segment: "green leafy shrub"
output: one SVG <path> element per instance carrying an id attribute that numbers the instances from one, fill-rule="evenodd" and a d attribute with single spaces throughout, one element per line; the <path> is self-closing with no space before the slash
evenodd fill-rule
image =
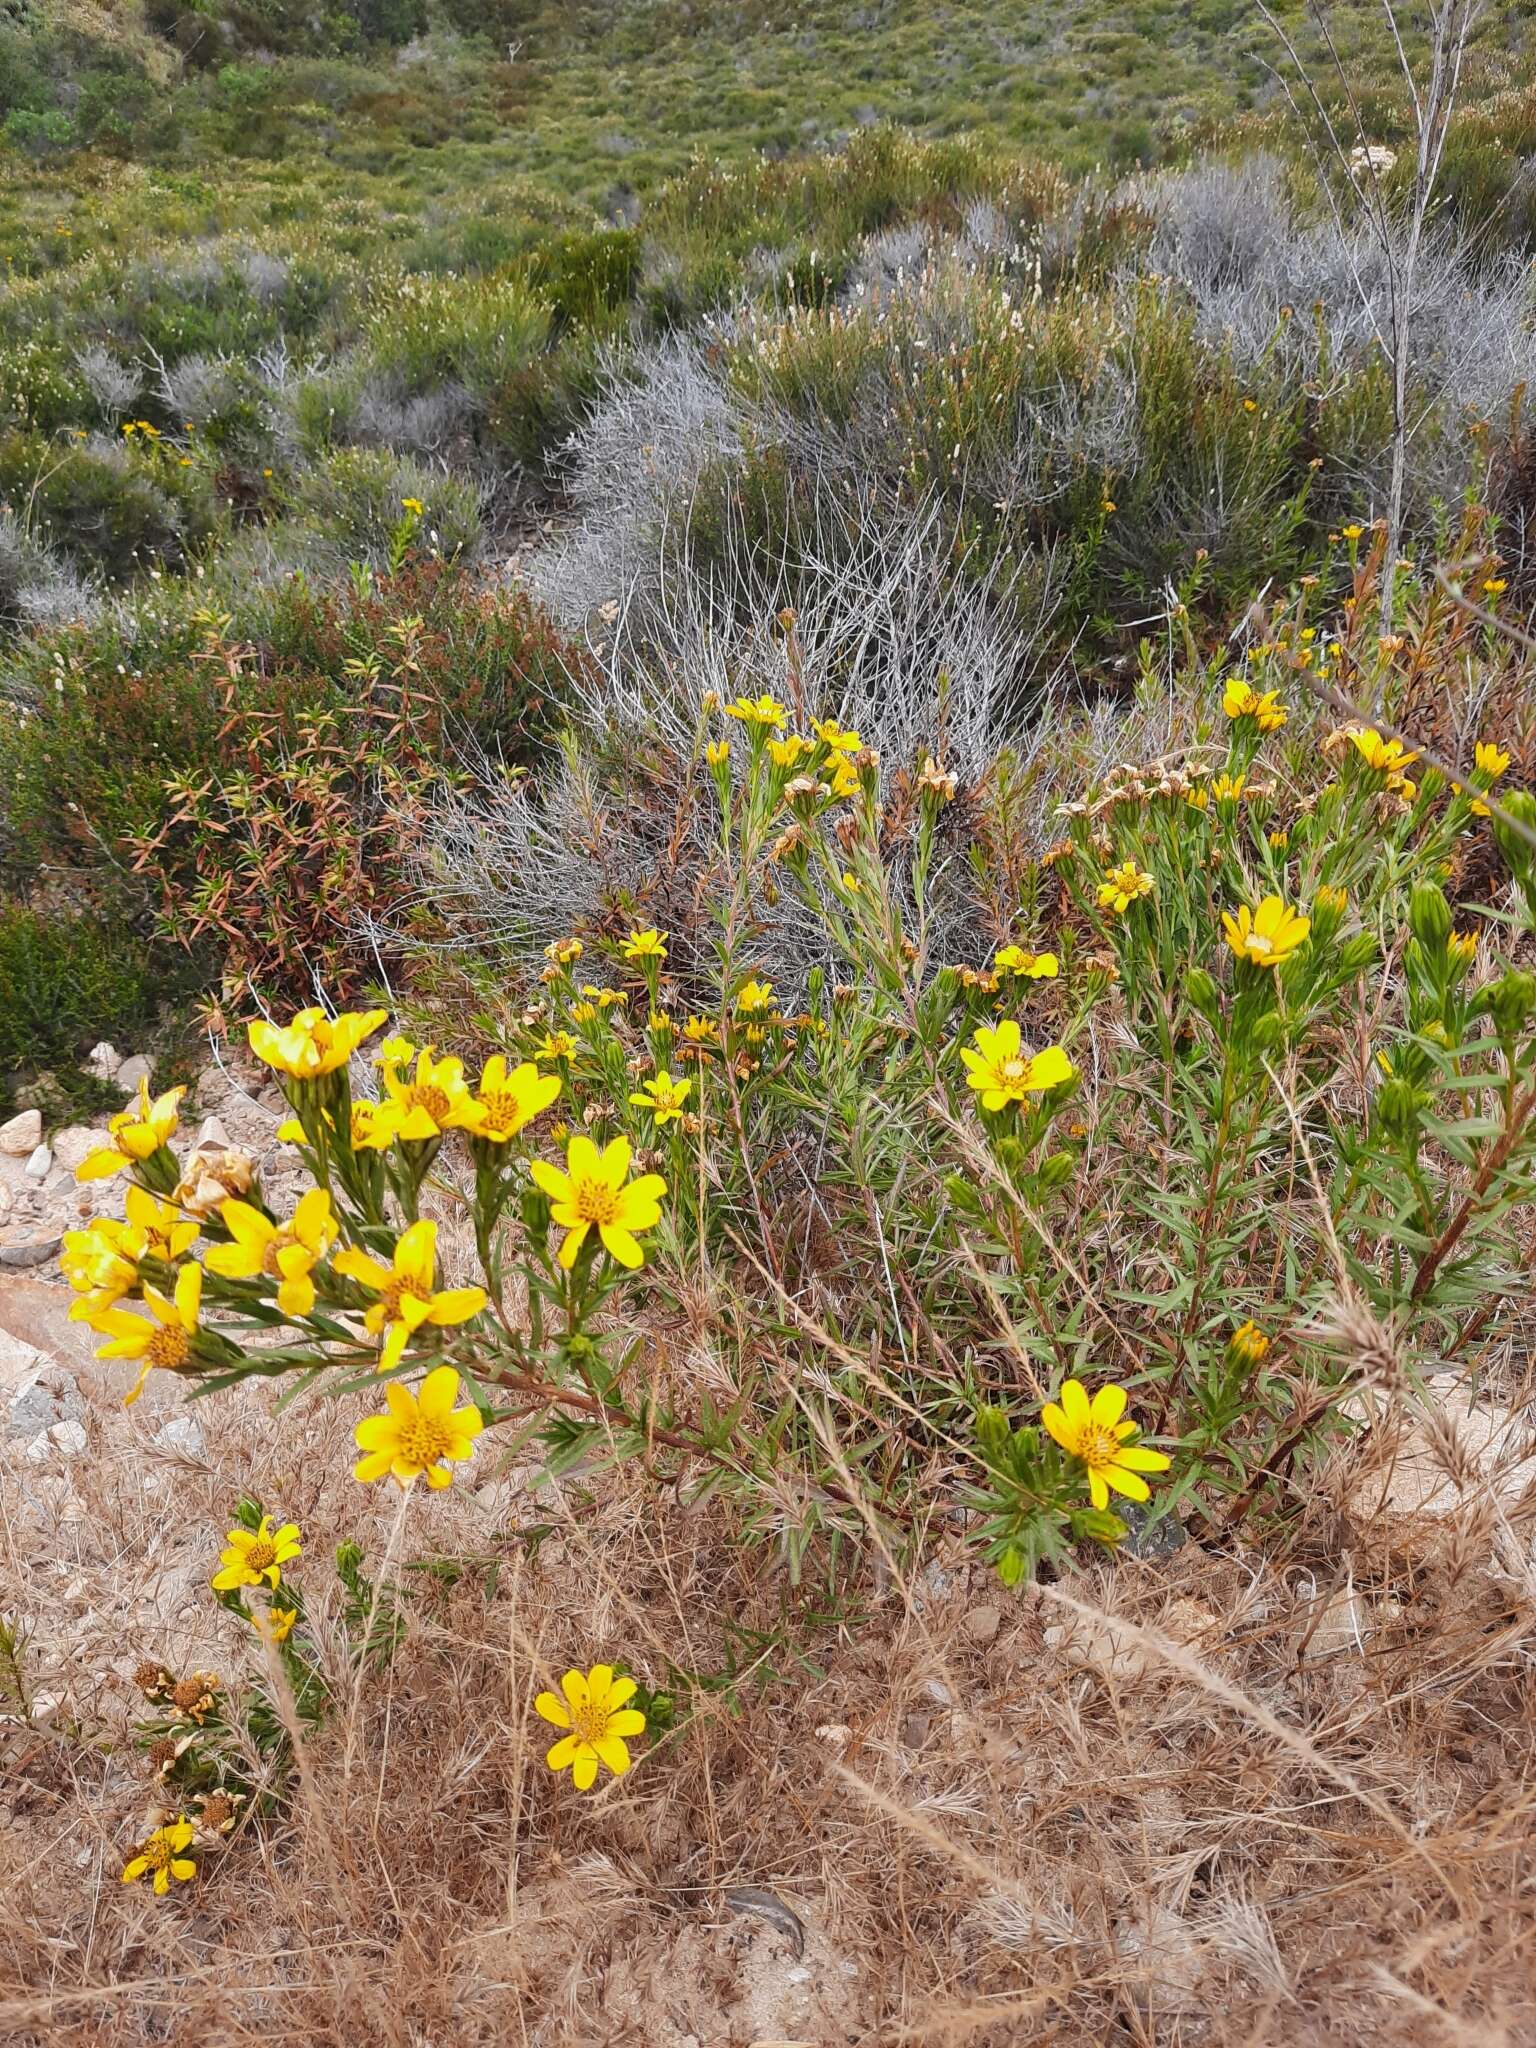
<path id="1" fill-rule="evenodd" d="M 9 1082 L 20 1071 L 67 1069 L 77 1063 L 96 1041 L 113 1033 L 130 1036 L 151 1022 L 164 971 L 145 944 L 116 926 L 90 917 L 52 914 L 0 902 L 0 1104 L 11 1101 Z"/>
<path id="2" fill-rule="evenodd" d="M 211 535 L 218 524 L 218 509 L 204 477 L 173 455 L 96 441 L 56 444 L 35 433 L 16 432 L 0 437 L 0 497 L 15 504 L 30 503 L 33 524 L 42 542 L 63 547 L 73 559 L 116 583 L 153 567 L 183 567 L 192 549 Z"/>
<path id="3" fill-rule="evenodd" d="M 77 140 L 75 125 L 68 115 L 57 109 L 34 110 L 18 108 L 6 116 L 2 132 L 6 143 L 15 150 L 39 158 L 66 150 Z"/>
<path id="4" fill-rule="evenodd" d="M 381 562 L 386 558 L 392 534 L 399 525 L 403 500 L 415 499 L 425 507 L 426 528 L 439 552 L 448 557 L 472 554 L 481 535 L 480 496 L 474 484 L 463 477 L 428 470 L 384 450 L 345 448 L 324 455 L 294 478 L 285 497 L 286 509 L 317 535 L 336 556 L 338 569 L 348 560 Z"/>
<path id="5" fill-rule="evenodd" d="M 421 392 L 452 378 L 460 382 L 475 396 L 484 396 L 523 367 L 544 347 L 550 332 L 550 310 L 524 279 L 514 275 L 492 274 L 465 278 L 406 276 L 377 292 L 367 334 L 368 351 L 377 370 L 398 377 L 408 392 Z"/>
<path id="6" fill-rule="evenodd" d="M 231 977 L 296 993 L 313 972 L 349 988 L 377 971 L 379 952 L 365 925 L 402 905 L 412 825 L 427 791 L 464 773 L 451 764 L 463 753 L 509 764 L 526 762 L 559 714 L 566 677 L 582 660 L 523 594 L 490 590 L 450 563 L 422 559 L 389 580 L 362 575 L 338 591 L 318 591 L 299 581 L 245 598 L 242 620 L 191 606 L 144 608 L 129 620 L 25 642 L 0 684 L 22 714 L 0 733 L 0 853 L 18 885 L 48 873 L 129 926 L 158 932 L 195 956 L 221 958 Z"/>
<path id="7" fill-rule="evenodd" d="M 539 242 L 528 260 L 529 282 L 565 325 L 592 325 L 634 299 L 641 275 L 642 241 L 636 230 L 609 229 L 586 233 L 572 232 Z"/>

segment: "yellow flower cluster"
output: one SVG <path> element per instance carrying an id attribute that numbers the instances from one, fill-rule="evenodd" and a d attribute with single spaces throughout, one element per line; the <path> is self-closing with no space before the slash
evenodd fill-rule
<path id="1" fill-rule="evenodd" d="M 237 1364 L 243 1353 L 219 1325 L 205 1320 L 211 1285 L 216 1307 L 311 1324 L 311 1343 L 336 1336 L 335 1317 L 358 1317 L 384 1374 L 401 1369 L 419 1333 L 467 1325 L 489 1306 L 485 1287 L 438 1284 L 437 1222 L 418 1218 L 392 1232 L 381 1203 L 392 1188 L 412 1218 L 421 1177 L 446 1134 L 463 1132 L 488 1195 L 488 1231 L 513 1187 L 502 1160 L 510 1141 L 560 1097 L 563 1074 L 494 1054 L 472 1088 L 460 1061 L 393 1036 L 379 1047 L 380 1099 L 352 1099 L 348 1068 L 387 1013 L 377 1010 L 331 1015 L 312 1007 L 285 1024 L 259 1019 L 249 1027 L 252 1050 L 282 1075 L 294 1112 L 279 1135 L 306 1148 L 318 1182 L 285 1218 L 263 1202 L 249 1162 L 233 1161 L 206 1201 L 199 1181 L 196 1204 L 168 1143 L 177 1128 L 180 1089 L 152 1100 L 147 1089 L 109 1125 L 110 1143 L 85 1161 L 80 1178 L 130 1170 L 123 1220 L 101 1217 L 68 1236 L 62 1263 L 77 1299 L 71 1311 L 105 1338 L 98 1355 L 137 1361 L 141 1373 L 127 1399 L 136 1400 L 152 1368 L 194 1375 Z M 618 1266 L 632 1271 L 644 1263 L 643 1235 L 659 1223 L 666 1182 L 655 1172 L 631 1177 L 631 1142 L 621 1136 L 601 1150 L 583 1133 L 570 1138 L 562 1167 L 537 1159 L 527 1169 L 562 1233 L 557 1262 L 569 1272 L 591 1238 Z M 393 1387 L 385 1424 L 413 1422 L 386 1467 L 400 1478 L 410 1464 L 410 1445 L 447 1444 L 416 1467 L 437 1474 L 479 1430 L 479 1409 L 456 1414 L 439 1400 L 446 1381 L 429 1374 L 418 1398 Z M 631 1097 L 661 1127 L 682 1118 L 695 1083 L 662 1068 Z M 666 955 L 665 932 L 632 933 L 625 953 L 650 971 Z M 557 1064 L 575 1055 L 574 1039 L 549 1033 L 538 1057 Z M 579 940 L 555 948 L 563 965 L 580 956 Z M 192 1250 L 204 1233 L 211 1238 L 198 1264 Z"/>
<path id="2" fill-rule="evenodd" d="M 1419 759 L 1418 752 L 1407 749 L 1400 740 L 1385 738 L 1375 727 L 1346 727 L 1345 736 L 1367 769 L 1381 776 L 1385 790 L 1411 803 L 1417 793 L 1417 784 L 1406 775 L 1405 770 Z"/>

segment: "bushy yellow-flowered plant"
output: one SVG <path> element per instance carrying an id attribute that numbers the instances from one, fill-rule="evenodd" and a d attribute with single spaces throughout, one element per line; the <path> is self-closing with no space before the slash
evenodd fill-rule
<path id="1" fill-rule="evenodd" d="M 1532 800 L 1508 786 L 1509 746 L 1485 736 L 1456 782 L 1388 722 L 1321 729 L 1298 698 L 1298 676 L 1349 675 L 1350 646 L 1292 621 L 1229 673 L 1195 675 L 1205 708 L 1182 755 L 1117 770 L 1066 806 L 1066 836 L 1041 854 L 970 963 L 939 953 L 969 791 L 932 753 L 892 772 L 841 717 L 791 714 L 789 688 L 704 705 L 691 756 L 694 801 L 713 844 L 707 945 L 664 891 L 545 944 L 539 987 L 499 1006 L 500 1046 L 480 1064 L 386 1031 L 382 1011 L 252 1026 L 252 1049 L 279 1073 L 314 1191 L 279 1215 L 253 1182 L 194 1215 L 179 1204 L 173 1098 L 144 1095 L 112 1132 L 113 1165 L 136 1182 L 127 1220 L 78 1232 L 68 1251 L 78 1308 L 119 1355 L 218 1385 L 258 1371 L 354 1394 L 384 1381 L 384 1404 L 357 1425 L 358 1478 L 445 1487 L 500 1426 L 536 1437 L 552 1466 L 632 1456 L 691 1492 L 733 1498 L 799 1570 L 813 1546 L 862 1540 L 874 1514 L 893 1544 L 925 1525 L 933 1485 L 1008 1579 L 1077 1541 L 1122 1542 L 1136 1513 L 1179 1511 L 1210 1520 L 1283 1495 L 1287 1474 L 1347 1424 L 1331 1392 L 1348 1378 L 1318 1333 L 1340 1278 L 1403 1331 L 1468 1315 L 1493 1292 L 1532 1152 L 1531 975 L 1500 960 L 1500 925 L 1451 908 L 1442 885 L 1464 839 L 1492 828 L 1507 870 L 1513 923 L 1533 929 Z M 721 1363 L 704 1392 L 659 1332 L 701 1324 Z M 799 976 L 758 935 L 792 901 L 814 963 Z M 1342 1046 L 1369 1048 L 1369 1072 L 1340 1087 Z M 1390 1002 L 1371 992 L 1386 961 L 1402 963 Z"/>

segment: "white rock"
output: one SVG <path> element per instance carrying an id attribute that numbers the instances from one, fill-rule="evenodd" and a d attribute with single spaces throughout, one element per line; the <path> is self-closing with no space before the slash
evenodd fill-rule
<path id="1" fill-rule="evenodd" d="M 110 1080 L 116 1077 L 123 1063 L 122 1056 L 110 1041 L 100 1041 L 91 1051 L 87 1063 L 89 1070 L 101 1079 Z"/>
<path id="2" fill-rule="evenodd" d="M 1454 1373 L 1429 1377 L 1424 1390 L 1450 1441 L 1445 1441 L 1425 1422 L 1411 1418 L 1384 1469 L 1367 1470 L 1351 1484 L 1344 1506 L 1353 1518 L 1367 1523 L 1379 1520 L 1408 1550 L 1432 1551 L 1446 1539 L 1449 1522 L 1487 1498 L 1507 1513 L 1536 1478 L 1536 1441 L 1527 1418 L 1496 1402 L 1474 1401 L 1469 1384 Z M 1467 1481 L 1465 1491 L 1453 1472 L 1453 1465 Z"/>
<path id="3" fill-rule="evenodd" d="M 0 1374 L 9 1379 L 11 1366 L 16 1368 L 15 1386 L 6 1403 L 6 1434 L 31 1439 L 67 1419 L 76 1418 L 84 1411 L 81 1395 L 71 1376 L 31 1346 L 0 1331 Z"/>
<path id="4" fill-rule="evenodd" d="M 1154 1675 L 1160 1667 L 1157 1659 L 1144 1652 L 1130 1633 L 1111 1616 L 1095 1613 L 1072 1616 L 1066 1624 L 1046 1628 L 1042 1639 L 1046 1647 L 1065 1657 L 1070 1664 L 1096 1672 L 1099 1676 L 1117 1683 L 1131 1683 Z"/>
<path id="5" fill-rule="evenodd" d="M 117 1085 L 127 1092 L 136 1092 L 142 1079 L 146 1084 L 151 1076 L 153 1063 L 149 1057 L 144 1055 L 135 1055 L 123 1060 L 113 1078 Z"/>
<path id="6" fill-rule="evenodd" d="M 1151 1902 L 1141 1914 L 1121 1920 L 1115 1927 L 1116 1958 L 1130 1988 L 1149 2012 L 1166 2017 L 1198 2009 L 1204 1959 L 1199 1935 L 1178 1913 L 1163 1905 Z"/>
<path id="7" fill-rule="evenodd" d="M 67 1419 L 54 1425 L 47 1433 L 48 1438 L 57 1454 L 67 1459 L 84 1454 L 89 1449 L 89 1439 L 82 1423 L 75 1419 Z"/>
<path id="8" fill-rule="evenodd" d="M 60 1167 L 72 1173 L 93 1152 L 102 1148 L 106 1141 L 102 1133 L 84 1125 L 67 1127 L 56 1133 L 52 1141 L 54 1161 Z"/>
<path id="9" fill-rule="evenodd" d="M 46 1179 L 53 1167 L 53 1151 L 47 1143 L 39 1143 L 27 1159 L 25 1170 L 26 1175 L 33 1180 L 40 1181 Z"/>
<path id="10" fill-rule="evenodd" d="M 201 1458 L 205 1451 L 205 1440 L 200 1427 L 191 1415 L 174 1415 L 158 1430 L 153 1440 L 158 1447 L 193 1458 Z"/>
<path id="11" fill-rule="evenodd" d="M 963 1624 L 964 1631 L 974 1643 L 984 1646 L 991 1643 L 998 1634 L 1003 1615 L 997 1606 L 983 1605 L 972 1609 L 966 1614 Z"/>
<path id="12" fill-rule="evenodd" d="M 26 1157 L 36 1149 L 42 1138 L 42 1119 L 40 1110 L 33 1108 L 21 1111 L 0 1126 L 0 1152 L 15 1157 Z"/>
<path id="13" fill-rule="evenodd" d="M 0 1222 L 4 1221 L 10 1214 L 14 1199 L 10 1188 L 4 1182 L 0 1182 Z"/>

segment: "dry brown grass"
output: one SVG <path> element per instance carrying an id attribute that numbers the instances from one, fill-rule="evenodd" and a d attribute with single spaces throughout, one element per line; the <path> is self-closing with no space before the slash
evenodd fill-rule
<path id="1" fill-rule="evenodd" d="M 32 1688 L 63 1696 L 48 1720 L 6 1733 L 0 2037 L 20 2043 L 562 2044 L 809 2043 L 1514 2043 L 1532 2039 L 1533 1621 L 1517 1590 L 1454 1542 L 1429 1549 L 1317 1505 L 1279 1561 L 1237 1547 L 1106 1567 L 1014 1596 L 935 1545 L 917 1575 L 867 1574 L 841 1596 L 794 1595 L 761 1550 L 740 1550 L 715 1512 L 645 1498 L 634 1477 L 570 1477 L 537 1493 L 484 1458 L 471 1486 L 400 1505 L 347 1476 L 352 1403 L 313 1404 L 276 1427 L 251 1391 L 199 1411 L 209 1449 L 192 1457 L 155 1448 L 165 1410 L 121 1411 L 106 1380 L 92 1380 L 91 1453 L 68 1469 L 12 1461 L 4 1480 L 2 1607 L 29 1628 Z M 201 1591 L 240 1488 L 302 1521 L 309 1546 L 302 1577 L 323 1656 L 346 1707 L 306 1748 L 300 1788 L 283 1822 L 248 1827 L 170 1900 L 119 1883 L 121 1860 L 143 1826 L 147 1785 L 126 1736 L 139 1704 L 129 1674 L 145 1656 L 252 1676 L 260 1653 Z M 652 1683 L 726 1664 L 726 1625 L 769 1638 L 731 1700 L 703 1693 L 631 1776 L 584 1800 L 545 1771 L 531 1694 L 567 1664 L 622 1654 Z M 412 1597 L 410 1633 L 391 1670 L 355 1685 L 346 1672 L 331 1543 L 360 1540 L 372 1566 L 438 1554 L 498 1561 L 500 1571 Z M 805 1954 L 769 1922 L 725 1910 L 734 1886 L 771 1890 L 805 1923 Z"/>

